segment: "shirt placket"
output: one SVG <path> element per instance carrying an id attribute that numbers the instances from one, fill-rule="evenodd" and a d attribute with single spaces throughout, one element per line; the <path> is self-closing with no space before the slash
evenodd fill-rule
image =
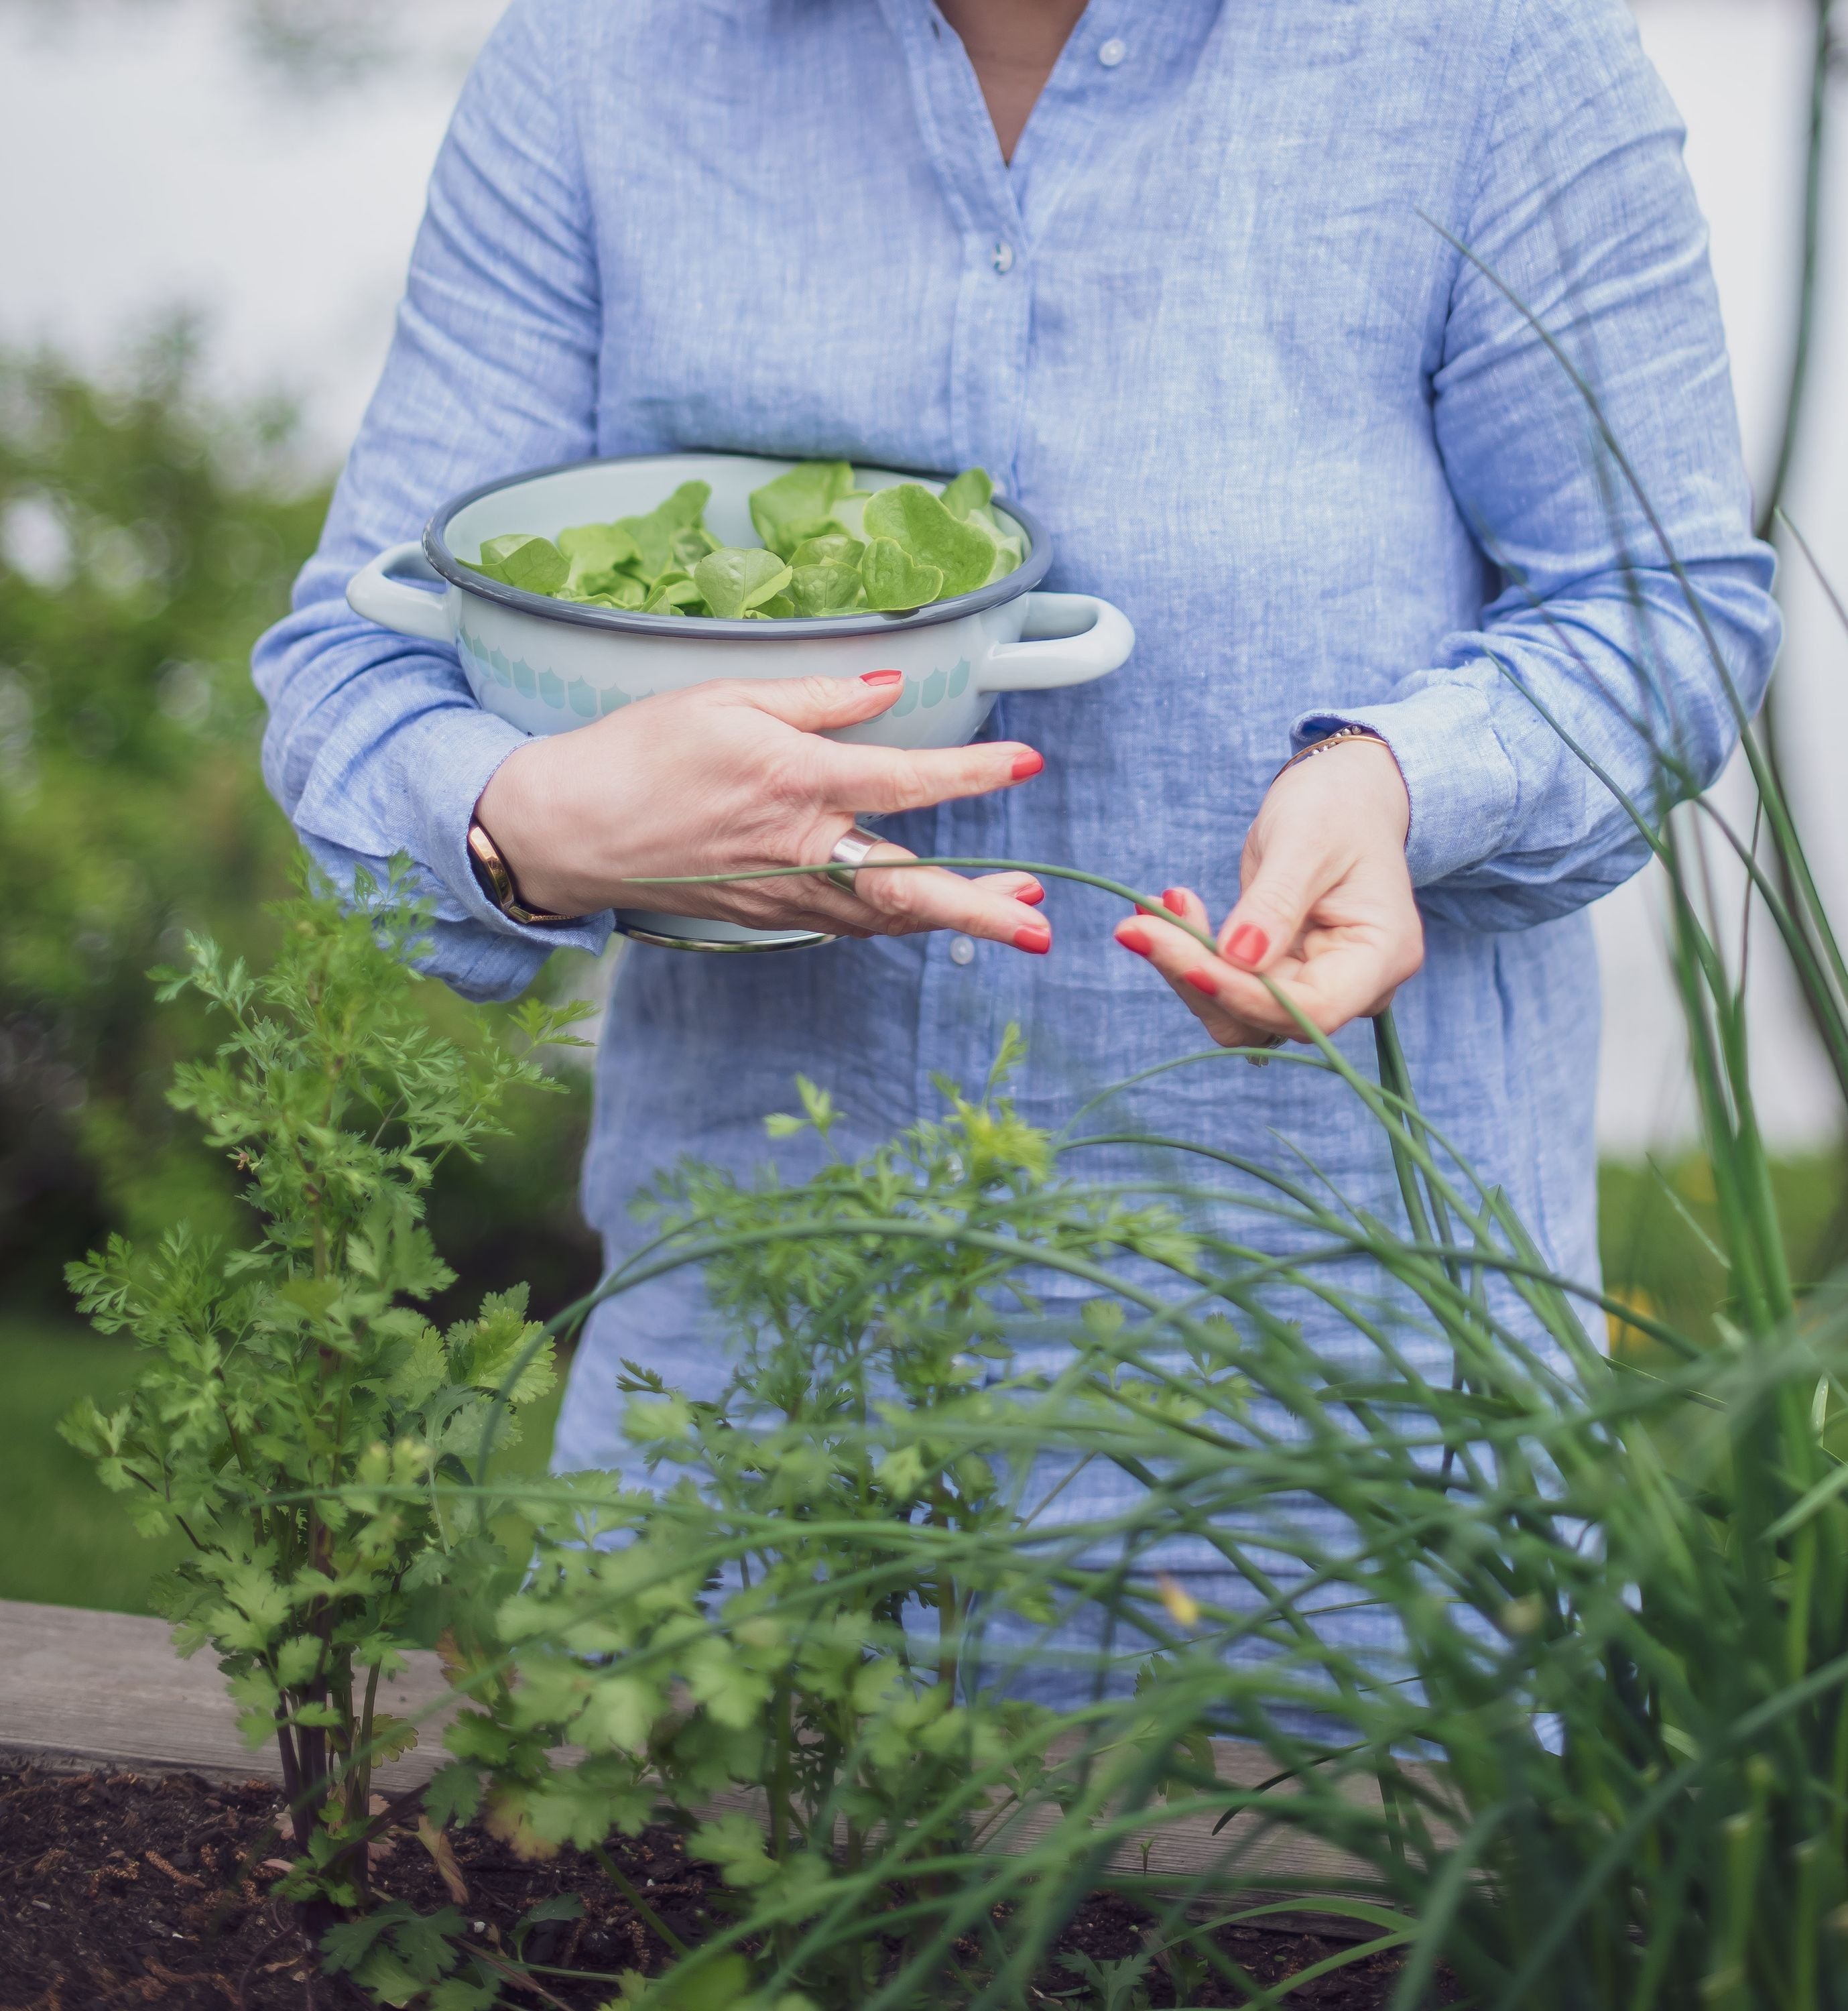
<path id="1" fill-rule="evenodd" d="M 977 84 L 958 43 L 930 0 L 879 0 L 907 63 L 919 131 L 956 230 L 956 265 L 943 277 L 956 291 L 949 367 L 951 437 L 956 464 L 985 466 L 1003 490 L 1010 485 L 1026 392 L 1031 313 L 1032 261 L 1020 208 Z M 1018 1016 L 1021 1001 L 1019 974 L 1008 967 L 1021 954 L 1009 947 L 942 931 L 926 937 L 920 984 L 913 1094 L 921 1110 L 935 1102 L 935 1075 L 974 1086 L 985 1076 L 1009 1018 Z M 1006 845 L 1008 821 L 1002 799 L 990 797 L 942 806 L 935 817 L 935 849 L 949 856 L 993 856 Z"/>
<path id="2" fill-rule="evenodd" d="M 1121 23 L 1123 0 L 1093 0 L 1068 41 L 1009 168 L 1002 162 L 979 84 L 958 41 L 931 0 L 879 0 L 908 65 L 920 132 L 957 230 L 956 304 L 949 361 L 951 433 L 958 464 L 985 466 L 1004 493 L 1017 487 L 1017 454 L 1028 391 L 1036 272 L 1034 237 L 1056 209 L 1104 111 L 1098 97 L 1116 83 L 1131 47 Z M 936 1073 L 972 1084 L 985 1076 L 1009 1020 L 1026 1019 L 1031 964 L 1012 947 L 941 932 L 927 938 L 920 984 L 914 1094 L 928 1109 Z M 1017 856 L 1045 840 L 1009 792 L 942 806 L 935 817 L 935 850 L 945 856 Z M 992 717 L 991 732 L 1010 734 L 1005 700 Z"/>

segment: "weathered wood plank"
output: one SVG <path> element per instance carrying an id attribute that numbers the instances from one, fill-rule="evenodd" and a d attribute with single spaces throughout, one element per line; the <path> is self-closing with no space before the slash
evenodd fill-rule
<path id="1" fill-rule="evenodd" d="M 52 1766 L 101 1767 L 143 1772 L 190 1770 L 212 1778 L 280 1779 L 273 1746 L 252 1751 L 242 1742 L 221 1676 L 209 1653 L 183 1661 L 173 1650 L 166 1625 L 158 1619 L 42 1604 L 0 1602 L 0 1753 Z M 1216 1838 L 1210 1816 L 1141 1826 L 1110 1854 L 1114 1870 L 1148 1873 L 1170 1890 L 1186 1889 L 1216 1874 L 1250 1895 L 1298 1895 L 1366 1886 L 1366 1868 L 1312 1838 L 1243 1817 Z M 381 1707 L 424 1724 L 419 1747 L 379 1770 L 380 1790 L 394 1794 L 427 1778 L 443 1760 L 439 1727 L 451 1703 L 435 1655 L 418 1653 L 406 1675 L 382 1692 Z M 1269 1778 L 1274 1764 L 1260 1749 L 1220 1741 L 1215 1757 L 1220 1778 L 1249 1787 Z M 1011 1824 L 998 1841 L 1009 1853 L 1028 1849 L 1056 1818 L 1046 1808 Z M 721 1806 L 752 1807 L 751 1796 L 722 1796 Z"/>
<path id="2" fill-rule="evenodd" d="M 1219 1812 L 1139 1821 L 1110 1852 L 1109 1865 L 1116 1874 L 1146 1874 L 1170 1894 L 1216 1887 L 1240 1888 L 1252 1898 L 1341 1892 L 1357 1896 L 1377 1896 L 1377 1884 L 1366 1865 L 1311 1835 L 1255 1814 L 1241 1814 L 1215 1835 Z M 1271 1780 L 1277 1771 L 1275 1758 L 1255 1745 L 1217 1739 L 1213 1742 L 1216 1774 L 1229 1786 L 1251 1789 Z M 995 1840 L 997 1849 L 1024 1853 L 1056 1823 L 1056 1811 L 1044 1806 L 1027 1811 Z M 1360 1810 L 1376 1812 L 1381 1804 L 1371 1779 L 1347 1782 L 1346 1796 Z M 1287 1785 L 1267 1790 L 1266 1803 L 1279 1810 L 1294 1791 Z"/>
<path id="3" fill-rule="evenodd" d="M 280 1778 L 280 1761 L 272 1742 L 254 1752 L 244 1743 L 215 1659 L 207 1651 L 184 1661 L 173 1650 L 167 1625 L 159 1619 L 45 1604 L 0 1601 L 0 1752 L 47 1764 L 118 1767 L 141 1772 L 191 1771 L 218 1778 Z M 448 1694 L 435 1655 L 419 1653 L 404 1678 L 381 1687 L 380 1708 L 412 1718 L 447 1701 Z M 415 1749 L 377 1770 L 380 1791 L 393 1794 L 428 1778 L 445 1758 L 434 1721 Z"/>

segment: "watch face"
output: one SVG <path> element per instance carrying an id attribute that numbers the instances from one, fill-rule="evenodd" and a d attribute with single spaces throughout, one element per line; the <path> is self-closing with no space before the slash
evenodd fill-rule
<path id="1" fill-rule="evenodd" d="M 467 849 L 474 877 L 485 897 L 504 912 L 508 912 L 513 892 L 510 877 L 486 832 L 479 824 L 472 821 L 467 834 Z"/>
<path id="2" fill-rule="evenodd" d="M 467 851 L 475 881 L 485 898 L 501 913 L 519 924 L 530 926 L 571 926 L 579 917 L 560 916 L 529 908 L 520 901 L 511 873 L 485 829 L 472 820 L 466 836 Z"/>

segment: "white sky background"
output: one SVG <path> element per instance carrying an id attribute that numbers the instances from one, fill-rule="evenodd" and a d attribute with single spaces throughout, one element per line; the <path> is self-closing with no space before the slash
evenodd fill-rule
<path id="1" fill-rule="evenodd" d="M 356 80 L 319 89 L 252 62 L 228 0 L 0 0 L 0 185 L 12 192 L 0 216 L 0 341 L 49 339 L 83 360 L 102 363 L 159 311 L 189 307 L 205 314 L 215 387 L 228 393 L 289 390 L 301 399 L 313 450 L 332 461 L 351 432 L 380 362 L 427 173 L 467 57 L 496 10 L 491 0 L 398 0 L 392 14 L 412 54 Z M 1709 216 L 1749 454 L 1759 480 L 1768 475 L 1789 338 L 1811 10 L 1807 0 L 1633 0 L 1646 41 L 1688 121 L 1689 165 Z M 1689 1131 L 1675 1004 L 1663 976 L 1654 911 L 1646 881 L 1604 902 L 1597 915 L 1608 1018 L 1601 1077 L 1601 1130 L 1609 1147 L 1630 1153 Z M 1782 674 L 1796 795 L 1825 881 L 1848 892 L 1848 797 L 1835 779 L 1848 751 L 1848 644 L 1799 561 L 1786 580 L 1791 634 Z M 1848 101 L 1831 169 L 1830 246 L 1809 432 L 1789 506 L 1839 586 L 1848 584 Z M 1821 1142 L 1833 1126 L 1825 1080 L 1775 956 L 1764 956 L 1756 1030 L 1759 1092 L 1768 1128 L 1786 1144 Z"/>

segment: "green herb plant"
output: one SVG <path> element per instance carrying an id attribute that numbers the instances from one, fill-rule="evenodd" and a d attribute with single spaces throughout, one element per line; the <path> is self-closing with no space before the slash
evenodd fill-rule
<path id="1" fill-rule="evenodd" d="M 1387 1014 L 1369 1071 L 1312 1030 L 1272 1065 L 1319 1071 L 1373 1117 L 1396 1206 L 1227 1142 L 1162 1137 L 1092 1098 L 1016 1203 L 1008 1236 L 946 1212 L 936 1222 L 948 1244 L 994 1259 L 983 1290 L 1017 1290 L 1017 1268 L 1062 1271 L 1095 1295 L 1070 1327 L 1073 1371 L 994 1404 L 876 1415 L 885 1461 L 914 1437 L 1004 1474 L 1034 1458 L 1134 1482 L 1115 1507 L 1049 1528 L 1031 1499 L 942 1542 L 945 1575 L 1045 1626 L 1042 1663 L 1094 1677 L 1093 1703 L 1063 1713 L 1056 1736 L 995 1714 L 976 1591 L 956 1671 L 964 1710 L 992 1731 L 1024 1817 L 924 1854 L 983 1770 L 942 1789 L 938 1813 L 867 1832 L 849 1907 L 779 1882 L 790 1856 L 763 1825 L 726 1831 L 744 1899 L 727 1941 L 681 1956 L 661 1988 L 725 1959 L 764 1992 L 795 1982 L 834 2011 L 1031 2002 L 1072 1910 L 1101 1888 L 1138 1898 L 1163 1958 L 1142 1974 L 1157 2004 L 1187 1975 L 1252 2005 L 1280 2003 L 1215 1934 L 1275 1911 L 1277 1836 L 1294 1835 L 1294 1903 L 1347 1917 L 1369 1938 L 1326 1963 L 1401 1954 L 1391 2011 L 1416 2011 L 1445 1967 L 1486 2011 L 1848 2009 L 1848 1321 L 1839 1289 L 1799 1283 L 1755 1114 L 1744 1002 L 1751 934 L 1717 902 L 1707 849 L 1731 852 L 1837 1057 L 1848 1052 L 1848 969 L 1789 805 L 1743 718 L 1759 803 L 1750 834 L 1728 823 L 1666 739 L 1652 802 L 1625 802 L 1661 867 L 1715 1201 L 1711 1253 L 1725 1285 L 1694 1334 L 1555 1273 L 1521 1219 L 1422 1116 Z M 836 1242 L 903 1304 L 917 1226 L 831 1188 L 810 1223 L 796 1193 L 753 1270 L 791 1276 L 796 1306 L 818 1316 L 853 1286 L 782 1243 Z M 921 1529 L 840 1522 L 826 1575 L 779 1580 L 764 1624 L 793 1625 L 825 1585 L 856 1582 Z M 593 1653 L 599 1619 L 636 1593 L 560 1575 L 552 1614 L 510 1608 L 522 1661 L 572 1641 Z M 1088 1249 L 1060 1241 L 1062 1224 L 1157 1206 L 1185 1219 L 1184 1233 Z M 679 1257 L 739 1265 L 714 1188 L 696 1177 L 686 1187 L 708 1235 Z M 1102 1146 L 1145 1155 L 1145 1176 L 1088 1186 L 1070 1173 Z M 691 1565 L 708 1589 L 738 1554 L 737 1536 L 705 1525 Z M 1163 1581 L 1177 1540 L 1214 1560 L 1220 1592 Z M 1147 1876 L 1150 1838 L 1186 1824 L 1186 1875 Z M 771 1572 L 797 1541 L 774 1514 L 759 1525 Z M 1608 1360 L 1591 1335 L 1618 1319 L 1636 1342 Z M 621 1681 L 633 1650 L 612 1639 L 594 1680 Z M 864 1964 L 850 1988 L 829 1980 L 845 1949 Z M 1240 1066 L 1220 1052 L 1174 1066 Z M 1089 1621 L 1074 1648 L 1056 1621 Z"/>
<path id="2" fill-rule="evenodd" d="M 856 2006 L 895 1971 L 961 2002 L 996 1966 L 999 1929 L 985 1916 L 967 1924 L 974 1952 L 938 1931 L 970 1891 L 971 1853 L 1002 1847 L 1029 1810 L 1082 1793 L 1081 1776 L 1055 1746 L 1063 1721 L 983 1676 L 982 1616 L 992 1610 L 1056 1622 L 1064 1582 L 1031 1556 L 1031 1514 L 1023 1504 L 1036 1384 L 1011 1373 L 1006 1308 L 1034 1304 L 1018 1265 L 1024 1246 L 1087 1263 L 1102 1254 L 1184 1250 L 1184 1230 L 1159 1202 L 1075 1204 L 1048 1186 L 1052 1142 L 1019 1119 L 999 1089 L 1012 1041 L 984 1096 L 970 1101 L 945 1085 L 946 1115 L 797 1186 L 685 1169 L 661 1188 L 661 1237 L 626 1282 L 694 1261 L 738 1345 L 733 1371 L 717 1398 L 696 1401 L 632 1369 L 625 1429 L 653 1484 L 634 1493 L 587 1475 L 543 1518 L 538 1565 L 498 1616 L 514 1678 L 447 1733 L 458 1762 L 433 1785 L 443 1815 L 478 1806 L 485 1767 L 489 1825 L 532 1856 L 570 1843 L 596 1854 L 641 1917 L 653 1917 L 603 1848 L 610 1833 L 665 1819 L 685 1831 L 689 1853 L 718 1867 L 730 1906 L 696 1949 L 653 1924 L 678 1956 L 671 2000 L 739 2002 L 759 1981 L 767 2003 Z M 802 1114 L 772 1120 L 773 1136 L 833 1128 L 830 1098 L 805 1082 Z M 1084 1351 L 1061 1382 L 1069 1402 L 1102 1400 L 1108 1371 Z M 1151 1721 L 1115 1742 L 1115 1765 L 1140 1767 L 1167 1735 Z"/>
<path id="3" fill-rule="evenodd" d="M 750 619 L 828 617 L 866 610 L 901 612 L 969 593 L 1017 569 L 1024 557 L 1023 539 L 992 507 L 992 482 L 980 468 L 963 472 L 938 492 L 914 482 L 870 492 L 856 486 L 853 469 L 845 461 L 803 462 L 750 493 L 750 508 L 761 547 L 724 547 L 703 525 L 710 485 L 689 480 L 648 514 L 564 529 L 554 539 L 522 532 L 486 539 L 475 568 L 501 584 L 575 603 L 648 613 Z"/>
<path id="4" fill-rule="evenodd" d="M 242 1174 L 258 1233 L 245 1247 L 226 1251 L 179 1226 L 147 1251 L 118 1237 L 69 1272 L 80 1307 L 102 1332 L 129 1331 L 142 1351 L 142 1372 L 130 1401 L 107 1415 L 86 1398 L 62 1426 L 148 1535 L 178 1529 L 191 1549 L 161 1594 L 183 1653 L 209 1645 L 219 1658 L 251 1745 L 275 1740 L 280 1758 L 296 1863 L 278 1889 L 319 1919 L 365 1903 L 368 1840 L 385 1820 L 372 1806 L 373 1768 L 415 1742 L 415 1727 L 379 1708 L 379 1692 L 445 1582 L 484 1583 L 506 1569 L 483 1500 L 443 1491 L 478 1479 L 493 1446 L 511 1442 L 520 1411 L 551 1384 L 551 1344 L 526 1317 L 524 1287 L 484 1299 L 479 1316 L 440 1333 L 415 1306 L 451 1280 L 421 1221 L 430 1177 L 446 1154 L 473 1152 L 511 1090 L 550 1086 L 534 1061 L 490 1044 L 466 1048 L 431 1032 L 418 1007 L 409 961 L 425 920 L 398 879 L 381 889 L 361 876 L 348 906 L 315 889 L 277 910 L 280 949 L 262 977 L 192 938 L 184 970 L 161 973 L 163 998 L 194 993 L 226 1025 L 214 1058 L 181 1066 L 171 1097 Z M 583 1009 L 530 1004 L 518 1016 L 528 1048 L 564 1039 Z"/>
<path id="5" fill-rule="evenodd" d="M 675 1941 L 664 1975 L 610 1977 L 618 2005 L 981 2011 L 1047 1999 L 1283 2006 L 1219 1933 L 1274 1914 L 1284 1836 L 1291 1907 L 1344 1915 L 1368 1938 L 1317 1966 L 1401 1956 L 1390 2011 L 1419 2011 L 1444 1967 L 1482 2011 L 1848 2010 L 1848 1326 L 1839 1290 L 1800 1277 L 1755 1116 L 1744 1002 L 1750 945 L 1780 939 L 1843 1084 L 1848 1085 L 1848 969 L 1789 805 L 1749 731 L 1758 815 L 1749 834 L 1725 822 L 1665 734 L 1654 799 L 1626 805 L 1661 867 L 1714 1203 L 1704 1233 L 1721 1287 L 1690 1329 L 1551 1272 L 1536 1237 L 1422 1117 L 1387 1015 L 1369 1067 L 1312 1031 L 1270 1065 L 1316 1071 L 1374 1119 L 1380 1179 L 1354 1189 L 1236 1140 L 1177 1140 L 1138 1124 L 1133 1102 L 1094 1097 L 1056 1140 L 1022 1127 L 994 1086 L 886 1148 L 791 1186 L 685 1168 L 661 1189 L 659 1235 L 599 1296 L 697 1264 L 735 1344 L 737 1373 L 709 1401 L 631 1373 L 628 1427 L 646 1486 L 591 1475 L 525 1490 L 543 1532 L 531 1575 L 493 1577 L 498 1622 L 454 1651 L 470 1694 L 426 1807 L 436 1822 L 472 1813 L 535 1855 L 669 1818 L 721 1871 L 729 1907 L 693 1946 Z M 250 1118 L 232 1091 L 270 1078 L 269 1023 L 247 1005 L 211 1093 L 182 1082 L 223 1147 L 283 1164 L 253 1182 L 271 1229 L 235 1272 L 177 1240 L 143 1263 L 116 1251 L 83 1277 L 92 1306 L 148 1339 L 155 1391 L 119 1418 L 76 1421 L 109 1475 L 203 1541 L 177 1605 L 251 1689 L 252 1731 L 278 1721 L 298 1781 L 308 1738 L 320 1805 L 294 1887 L 343 1908 L 363 1902 L 356 1754 L 380 1739 L 354 1685 L 445 1619 L 467 1635 L 488 1505 L 478 1449 L 543 1350 L 515 1312 L 440 1340 L 394 1300 L 418 1284 L 417 1175 L 392 1169 L 381 1226 L 362 1180 L 332 1236 L 340 1123 L 300 1116 L 352 1079 L 376 1083 L 373 1113 L 421 1109 L 427 1067 L 415 1042 L 304 1034 L 301 983 L 262 1009 L 301 1045 Z M 873 514 L 827 472 L 798 471 L 708 598 L 694 493 L 558 557 L 669 589 L 682 607 L 775 614 L 782 571 L 867 561 Z M 478 2006 L 510 1977 L 466 1945 L 458 1918 L 398 1910 L 336 1924 L 324 1951 L 384 2002 Z M 1058 1946 L 1074 1908 L 1102 1889 L 1146 1908 L 1148 1959 L 1087 1969 Z M 1011 1337 L 1049 1272 L 1085 1294 L 1059 1369 L 1029 1373 Z M 1755 936 L 1714 902 L 1709 847 L 1732 853 L 1765 921 Z M 1049 1471 L 1121 1479 L 1081 1514 L 1033 1482 Z M 1022 1666 L 1077 1678 L 1057 1714 L 1017 1699 Z M 1135 1177 L 1085 1180 L 1087 1153 L 1137 1151 Z M 834 1128 L 824 1090 L 774 1129 Z M 1633 1340 L 1609 1361 L 1592 1338 L 1610 1315 Z M 1209 1565 L 1184 1585 L 1168 1573 L 1177 1543 Z M 1610 486 L 1636 486 L 1607 430 Z M 541 2001 L 537 1966 L 508 2001 Z M 312 1204 L 289 1157 L 319 1169 Z M 1242 1066 L 1216 1052 L 1173 1066 Z M 440 1384 L 399 1379 L 421 1358 Z"/>

